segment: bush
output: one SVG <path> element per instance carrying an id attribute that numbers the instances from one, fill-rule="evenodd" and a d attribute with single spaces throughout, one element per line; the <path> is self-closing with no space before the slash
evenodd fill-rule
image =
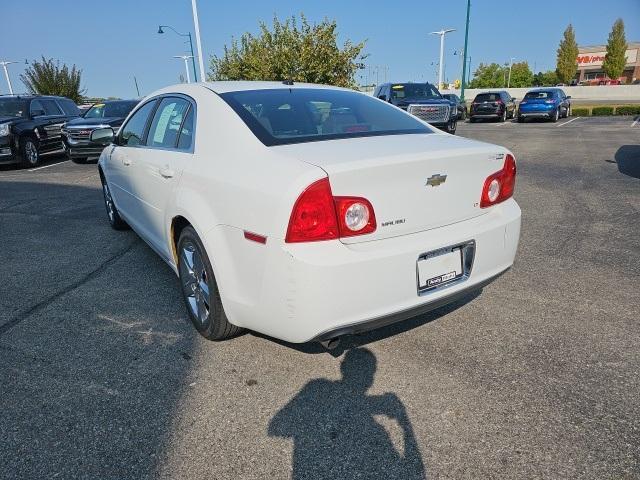
<path id="1" fill-rule="evenodd" d="M 597 107 L 593 107 L 592 110 L 591 114 L 594 116 L 606 116 L 613 115 L 614 111 L 614 107 L 610 106 L 601 106 Z"/>
<path id="2" fill-rule="evenodd" d="M 640 114 L 640 105 L 628 105 L 624 106 L 619 106 L 615 108 L 615 114 L 618 115 L 636 115 Z"/>
<path id="3" fill-rule="evenodd" d="M 590 116 L 591 112 L 591 108 L 579 108 L 573 107 L 572 110 L 572 116 Z"/>

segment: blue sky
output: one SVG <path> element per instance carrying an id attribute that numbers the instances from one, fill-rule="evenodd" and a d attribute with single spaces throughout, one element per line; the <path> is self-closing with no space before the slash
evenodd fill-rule
<path id="1" fill-rule="evenodd" d="M 92 0 L 3 0 L 0 34 L 0 60 L 16 60 L 22 62 L 9 67 L 15 91 L 25 91 L 19 77 L 25 61 L 47 56 L 83 69 L 83 84 L 89 95 L 131 97 L 136 94 L 133 76 L 137 77 L 143 95 L 168 84 L 177 83 L 184 70 L 183 61 L 171 58 L 187 51 L 182 39 L 170 32 L 160 36 L 156 32 L 159 24 L 168 24 L 183 32 L 193 31 L 190 0 L 111 0 L 100 2 Z M 319 21 L 326 17 L 337 20 L 341 39 L 366 40 L 367 64 L 388 66 L 389 81 L 434 80 L 439 51 L 438 38 L 427 33 L 442 28 L 457 28 L 446 40 L 446 77 L 450 80 L 460 77 L 461 60 L 452 53 L 463 46 L 466 0 L 420 1 L 301 0 L 241 1 L 199 0 L 200 23 L 206 65 L 210 54 L 220 54 L 233 36 L 238 36 L 247 31 L 256 32 L 259 20 L 270 22 L 274 14 L 281 18 L 303 12 L 312 21 Z M 622 17 L 626 23 L 627 41 L 640 41 L 640 0 L 554 0 L 472 0 L 469 54 L 473 70 L 481 62 L 506 62 L 511 57 L 527 61 L 538 70 L 554 69 L 556 49 L 566 24 L 573 23 L 580 45 L 604 44 L 615 18 Z M 0 93 L 8 90 L 3 76 L 0 80 Z M 385 76 L 380 69 L 380 82 Z"/>

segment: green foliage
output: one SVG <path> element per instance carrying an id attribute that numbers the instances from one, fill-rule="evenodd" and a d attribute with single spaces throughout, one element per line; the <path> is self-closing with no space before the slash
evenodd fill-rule
<path id="1" fill-rule="evenodd" d="M 626 62 L 626 56 L 627 44 L 625 36 L 624 23 L 622 19 L 618 19 L 614 24 L 611 32 L 609 35 L 605 58 L 602 67 L 606 75 L 611 79 L 616 79 L 622 75 Z"/>
<path id="2" fill-rule="evenodd" d="M 614 113 L 614 107 L 608 106 L 600 106 L 596 107 L 593 107 L 591 111 L 591 115 L 596 116 L 606 116 L 613 115 Z"/>
<path id="3" fill-rule="evenodd" d="M 578 46 L 575 38 L 575 34 L 572 26 L 570 23 L 564 32 L 563 38 L 559 45 L 557 52 L 557 59 L 556 72 L 560 82 L 568 84 L 576 76 L 577 68 Z"/>
<path id="4" fill-rule="evenodd" d="M 591 114 L 591 109 L 589 108 L 576 107 L 572 107 L 572 116 L 590 116 Z"/>
<path id="5" fill-rule="evenodd" d="M 528 62 L 525 61 L 512 64 L 510 87 L 514 87 L 527 88 L 533 86 L 533 80 L 534 76 L 532 71 L 530 70 Z M 507 73 L 508 77 L 508 67 L 506 67 Z"/>
<path id="6" fill-rule="evenodd" d="M 555 71 L 551 70 L 545 72 L 539 72 L 534 75 L 533 82 L 533 86 L 554 86 L 558 84 L 559 80 L 557 75 Z"/>
<path id="7" fill-rule="evenodd" d="M 496 63 L 486 64 L 481 63 L 474 73 L 474 77 L 469 84 L 469 88 L 503 88 L 507 86 L 509 74 L 509 64 L 502 66 Z M 511 78 L 510 87 L 520 87 L 524 88 L 532 86 L 534 77 L 527 62 L 519 62 L 513 64 L 511 70 Z"/>
<path id="8" fill-rule="evenodd" d="M 81 88 L 81 75 L 82 71 L 77 69 L 74 64 L 70 70 L 64 63 L 61 67 L 59 62 L 52 59 L 48 59 L 43 56 L 41 61 L 32 61 L 25 71 L 20 77 L 30 93 L 46 95 L 57 95 L 67 97 L 79 103 L 85 90 Z"/>
<path id="9" fill-rule="evenodd" d="M 616 107 L 615 112 L 616 115 L 636 115 L 640 114 L 640 105 L 627 105 L 623 106 L 620 106 Z"/>
<path id="10" fill-rule="evenodd" d="M 225 46 L 222 58 L 215 56 L 211 57 L 209 80 L 285 80 L 290 79 L 294 81 L 327 84 L 348 87 L 356 87 L 355 73 L 361 66 L 359 62 L 365 58 L 361 53 L 364 47 L 364 42 L 354 44 L 347 39 L 342 48 L 338 47 L 336 22 L 326 19 L 318 24 L 310 25 L 302 13 L 299 22 L 294 16 L 282 22 L 275 16 L 272 28 L 261 22 L 259 35 L 255 36 L 250 33 L 244 33 L 239 40 L 233 39 L 230 47 Z"/>

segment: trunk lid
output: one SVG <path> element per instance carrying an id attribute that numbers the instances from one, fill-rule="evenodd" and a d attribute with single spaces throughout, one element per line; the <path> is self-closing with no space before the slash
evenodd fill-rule
<path id="1" fill-rule="evenodd" d="M 479 208 L 480 197 L 485 178 L 502 168 L 506 149 L 497 146 L 443 134 L 425 134 L 421 135 L 399 135 L 355 138 L 320 142 L 314 142 L 273 147 L 283 154 L 322 168 L 328 175 L 334 196 L 357 196 L 367 198 L 374 208 L 377 224 L 377 230 L 370 234 L 341 239 L 345 243 L 356 243 L 405 235 L 448 225 L 484 214 L 486 210 Z"/>

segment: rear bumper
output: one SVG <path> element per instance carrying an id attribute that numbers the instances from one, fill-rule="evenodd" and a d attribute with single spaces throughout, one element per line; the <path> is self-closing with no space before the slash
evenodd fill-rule
<path id="1" fill-rule="evenodd" d="M 219 251 L 214 265 L 226 314 L 232 323 L 284 340 L 297 343 L 367 330 L 403 320 L 450 303 L 486 285 L 513 264 L 520 235 L 520 209 L 514 200 L 510 199 L 478 217 L 436 229 L 398 237 L 347 245 L 337 241 L 318 242 L 311 244 L 286 244 L 275 238 L 263 245 L 244 240 L 242 230 L 226 226 L 215 227 L 205 237 L 204 241 L 208 251 Z M 448 246 L 473 241 L 476 245 L 472 268 L 464 280 L 419 293 L 417 287 L 417 262 L 420 255 Z M 221 242 L 234 248 L 220 250 Z"/>
<path id="2" fill-rule="evenodd" d="M 517 114 L 521 117 L 525 117 L 530 118 L 528 117 L 547 118 L 552 117 L 554 111 L 541 111 L 537 112 L 520 112 Z"/>
<path id="3" fill-rule="evenodd" d="M 497 112 L 495 113 L 481 113 L 483 114 L 472 113 L 469 118 L 491 118 L 496 119 L 494 118 L 498 118 L 502 115 L 501 114 Z"/>

